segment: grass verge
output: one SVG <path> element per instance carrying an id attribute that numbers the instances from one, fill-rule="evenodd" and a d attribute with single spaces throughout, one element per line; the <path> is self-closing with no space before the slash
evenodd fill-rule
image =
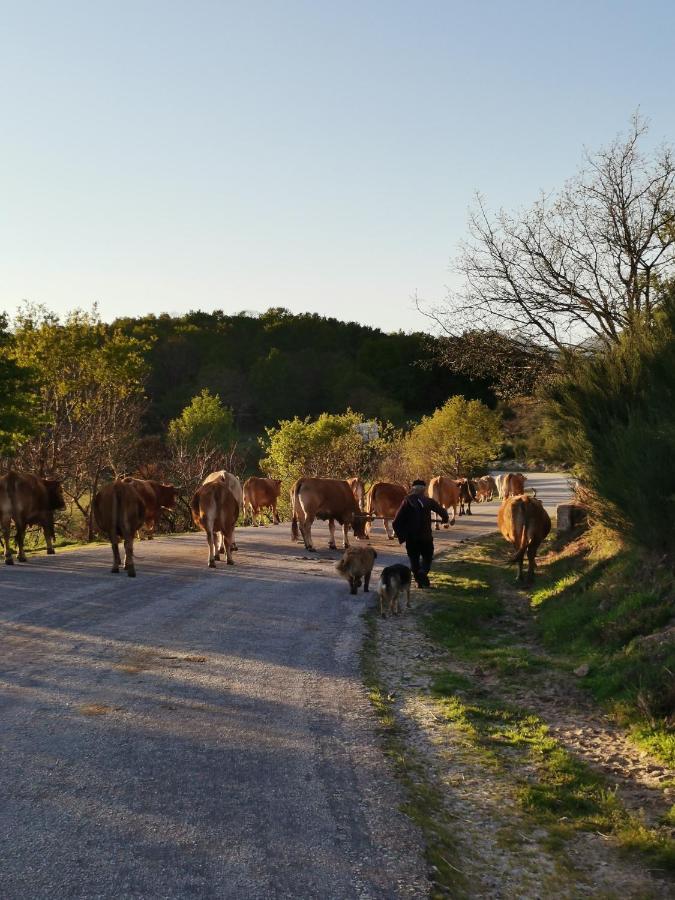
<path id="1" fill-rule="evenodd" d="M 376 663 L 377 649 L 377 628 L 375 611 L 371 610 L 364 614 L 366 633 L 361 653 L 362 676 L 378 721 L 379 738 L 385 755 L 392 766 L 395 775 L 405 790 L 406 798 L 401 810 L 421 829 L 425 843 L 425 855 L 429 867 L 432 884 L 431 899 L 436 900 L 450 896 L 457 898 L 465 895 L 467 884 L 463 873 L 453 862 L 457 855 L 457 843 L 454 836 L 454 826 L 444 809 L 441 788 L 431 780 L 426 770 L 407 743 L 393 711 L 393 703 L 379 677 Z"/>
<path id="2" fill-rule="evenodd" d="M 612 835 L 621 848 L 640 851 L 648 864 L 675 872 L 675 845 L 666 829 L 649 829 L 642 820 L 626 811 L 603 777 L 563 748 L 550 734 L 544 721 L 508 701 L 509 686 L 531 682 L 532 675 L 548 667 L 570 668 L 582 660 L 591 664 L 586 686 L 632 725 L 636 738 L 670 762 L 673 737 L 670 721 L 655 716 L 658 693 L 671 678 L 662 656 L 636 648 L 635 640 L 667 622 L 665 606 L 671 601 L 663 582 L 633 583 L 637 561 L 604 540 L 596 547 L 580 542 L 552 556 L 547 566 L 541 568 L 530 611 L 523 595 L 523 622 L 514 621 L 513 610 L 506 611 L 501 595 L 514 574 L 504 566 L 506 555 L 502 542 L 494 536 L 464 549 L 461 558 L 451 558 L 439 571 L 433 609 L 423 622 L 429 636 L 450 650 L 461 671 L 443 672 L 433 683 L 438 708 L 448 722 L 466 733 L 486 762 L 502 767 L 514 784 L 524 813 L 548 830 L 552 846 L 582 830 Z M 523 646 L 523 628 L 534 629 L 542 641 L 542 653 Z M 498 690 L 478 677 L 467 678 L 470 666 L 475 674 L 498 674 Z"/>

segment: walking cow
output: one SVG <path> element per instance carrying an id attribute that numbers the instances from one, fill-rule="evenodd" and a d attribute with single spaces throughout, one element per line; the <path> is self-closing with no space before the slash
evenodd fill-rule
<path id="1" fill-rule="evenodd" d="M 239 513 L 239 503 L 230 488 L 221 480 L 215 480 L 204 484 L 196 491 L 191 503 L 192 518 L 195 524 L 206 532 L 209 551 L 208 564 L 209 568 L 215 568 L 215 562 L 219 560 L 221 552 L 225 552 L 228 566 L 234 564 L 232 554 L 234 539 L 234 529 Z M 219 534 L 225 551 L 221 551 L 218 545 Z"/>
<path id="2" fill-rule="evenodd" d="M 510 561 L 518 563 L 518 580 L 523 581 L 523 563 L 526 553 L 528 558 L 528 582 L 532 582 L 534 576 L 536 552 L 543 541 L 550 532 L 551 520 L 541 501 L 526 495 L 505 498 L 498 512 L 498 527 L 504 538 L 514 545 L 516 552 Z"/>
<path id="3" fill-rule="evenodd" d="M 4 555 L 6 564 L 11 566 L 14 562 L 10 541 L 11 520 L 15 525 L 19 562 L 26 562 L 24 543 L 26 528 L 31 525 L 41 526 L 44 532 L 48 554 L 54 554 L 54 512 L 65 507 L 61 484 L 58 480 L 51 478 L 43 478 L 30 474 L 11 470 L 0 478 L 0 525 L 4 542 Z"/>
<path id="4" fill-rule="evenodd" d="M 99 529 L 110 540 L 113 556 L 112 573 L 118 573 L 121 562 L 119 547 L 119 539 L 123 541 L 125 553 L 124 568 L 129 577 L 135 577 L 136 573 L 133 552 L 133 546 L 136 533 L 145 521 L 145 505 L 141 496 L 132 482 L 122 480 L 118 480 L 102 487 L 94 497 L 93 508 L 94 516 Z"/>

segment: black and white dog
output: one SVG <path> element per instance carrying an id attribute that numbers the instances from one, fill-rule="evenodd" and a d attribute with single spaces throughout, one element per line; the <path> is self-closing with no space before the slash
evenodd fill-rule
<path id="1" fill-rule="evenodd" d="M 409 567 L 401 564 L 394 564 L 384 568 L 381 573 L 378 585 L 379 604 L 381 616 L 385 619 L 385 603 L 389 608 L 390 615 L 400 615 L 401 611 L 400 600 L 400 594 L 405 593 L 407 597 L 406 607 L 410 608 L 411 571 Z"/>

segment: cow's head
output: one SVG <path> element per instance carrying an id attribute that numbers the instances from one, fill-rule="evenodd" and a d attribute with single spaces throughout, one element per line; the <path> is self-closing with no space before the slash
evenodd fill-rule
<path id="1" fill-rule="evenodd" d="M 48 505 L 51 510 L 65 509 L 65 502 L 61 483 L 58 479 L 50 478 L 44 478 L 42 481 L 47 491 Z"/>
<path id="2" fill-rule="evenodd" d="M 368 514 L 359 512 L 355 514 L 352 519 L 352 526 L 355 537 L 363 540 L 368 538 L 369 526 L 374 517 Z"/>
<path id="3" fill-rule="evenodd" d="M 167 509 L 173 509 L 176 504 L 176 489 L 174 485 L 169 484 L 157 483 L 155 489 L 158 502 L 161 507 Z"/>

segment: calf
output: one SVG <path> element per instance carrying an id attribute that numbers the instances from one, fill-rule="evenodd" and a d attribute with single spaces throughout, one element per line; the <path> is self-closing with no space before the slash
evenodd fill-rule
<path id="1" fill-rule="evenodd" d="M 43 478 L 27 473 L 21 473 L 11 470 L 0 478 L 0 524 L 4 541 L 5 564 L 10 565 L 14 563 L 10 541 L 11 519 L 15 525 L 19 562 L 26 562 L 24 543 L 26 528 L 31 525 L 39 525 L 44 531 L 48 554 L 54 554 L 54 512 L 65 507 L 61 484 L 57 479 Z"/>
<path id="2" fill-rule="evenodd" d="M 373 547 L 354 547 L 346 549 L 342 558 L 336 565 L 336 570 L 350 583 L 350 593 L 355 595 L 363 579 L 363 592 L 368 592 L 372 570 L 377 554 Z"/>
<path id="3" fill-rule="evenodd" d="M 220 552 L 225 552 L 228 565 L 233 565 L 234 561 L 232 557 L 234 529 L 239 513 L 239 504 L 233 493 L 223 481 L 215 480 L 201 486 L 194 495 L 191 504 L 192 517 L 195 524 L 206 532 L 209 551 L 208 564 L 209 568 L 215 568 L 215 562 L 220 559 Z M 221 551 L 218 545 L 218 534 L 220 534 L 224 551 Z"/>
<path id="4" fill-rule="evenodd" d="M 382 570 L 378 585 L 379 605 L 381 617 L 385 618 L 385 605 L 389 605 L 389 615 L 400 615 L 401 611 L 400 602 L 400 594 L 405 593 L 407 597 L 406 607 L 410 608 L 411 571 L 409 567 L 401 564 L 395 564 L 386 567 Z"/>
<path id="5" fill-rule="evenodd" d="M 274 524 L 279 524 L 280 520 L 277 511 L 277 506 L 282 483 L 280 479 L 256 477 L 249 477 L 243 485 L 243 495 L 244 509 L 249 508 L 254 525 L 263 524 L 263 510 L 268 507 L 271 511 Z M 254 520 L 258 516 L 258 523 Z"/>
<path id="6" fill-rule="evenodd" d="M 121 562 L 118 540 L 123 539 L 125 553 L 124 568 L 129 577 L 135 577 L 136 573 L 133 555 L 133 545 L 135 536 L 145 520 L 145 505 L 134 484 L 119 480 L 102 487 L 94 497 L 93 508 L 94 516 L 99 530 L 107 536 L 111 544 L 113 559 L 112 573 L 118 573 Z"/>
<path id="7" fill-rule="evenodd" d="M 528 583 L 532 582 L 534 576 L 536 551 L 551 530 L 551 519 L 540 501 L 526 495 L 505 498 L 498 512 L 498 526 L 501 533 L 506 540 L 513 544 L 516 552 L 510 561 L 518 563 L 518 580 L 523 581 L 523 563 L 526 553 L 528 558 Z"/>

